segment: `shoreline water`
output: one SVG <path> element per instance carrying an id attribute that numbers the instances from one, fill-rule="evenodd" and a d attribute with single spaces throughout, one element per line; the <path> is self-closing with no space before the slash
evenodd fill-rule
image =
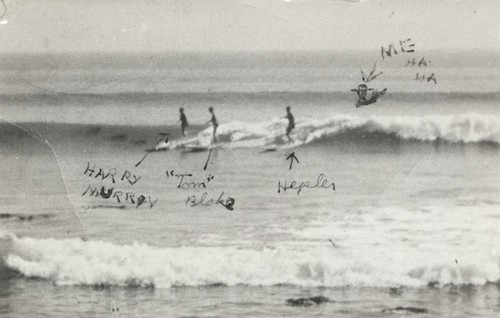
<path id="1" fill-rule="evenodd" d="M 53 302 L 51 316 L 56 317 L 66 317 L 78 307 L 78 316 L 108 317 L 113 313 L 137 317 L 178 316 L 205 316 L 232 317 L 236 313 L 245 316 L 261 317 L 278 316 L 301 317 L 305 316 L 326 317 L 360 317 L 385 317 L 389 315 L 412 315 L 410 310 L 396 310 L 396 308 L 412 308 L 426 310 L 417 317 L 433 317 L 437 316 L 462 317 L 475 313 L 484 317 L 496 317 L 495 309 L 497 305 L 495 300 L 498 296 L 498 287 L 490 286 L 482 288 L 471 287 L 443 289 L 396 289 L 395 293 L 388 289 L 351 289 L 305 288 L 284 286 L 268 287 L 248 287 L 244 286 L 228 287 L 219 286 L 193 287 L 185 287 L 165 289 L 106 286 L 81 287 L 69 286 L 47 286 L 43 281 L 31 280 L 24 282 L 16 280 L 9 282 L 5 295 L 10 295 L 12 301 L 0 311 L 8 316 L 14 312 L 20 315 L 38 315 L 40 311 L 22 305 L 22 299 L 14 293 L 16 288 L 30 288 L 34 303 L 42 309 L 48 301 Z M 318 305 L 301 307 L 287 305 L 287 300 L 317 296 L 327 297 L 328 301 Z M 75 304 L 70 312 L 59 306 L 67 304 Z M 48 299 L 44 296 L 50 293 L 57 295 L 57 300 Z M 163 306 L 155 308 L 159 302 Z"/>
<path id="2" fill-rule="evenodd" d="M 451 59 L 452 55 L 432 56 L 438 84 L 414 81 L 416 69 L 405 66 L 406 55 L 377 64 L 385 74 L 376 80 L 376 88 L 388 87 L 388 93 L 372 106 L 355 109 L 356 96 L 348 91 L 359 84 L 361 72 L 374 64 L 372 53 L 353 57 L 338 55 L 212 56 L 154 57 L 152 61 L 141 60 L 141 55 L 120 59 L 110 54 L 102 60 L 91 54 L 85 57 L 25 57 L 0 61 L 5 67 L 0 79 L 0 128 L 1 170 L 0 223 L 0 314 L 16 318 L 50 312 L 50 316 L 108 317 L 114 315 L 145 317 L 174 316 L 267 317 L 271 316 L 378 317 L 412 315 L 423 317 L 496 317 L 499 311 L 499 251 L 497 246 L 500 202 L 497 163 L 500 156 L 499 91 L 496 55 L 483 60 L 473 56 Z M 168 132 L 172 142 L 184 141 L 177 124 L 179 107 L 185 108 L 189 123 L 187 139 L 204 146 L 211 142 L 208 107 L 215 107 L 220 145 L 209 151 L 191 152 L 179 148 L 145 154 Z M 154 207 L 145 201 L 140 206 L 82 194 L 90 185 L 91 189 L 112 188 L 135 200 L 142 194 L 151 195 Z M 280 180 L 308 180 L 311 186 L 323 174 L 336 188 L 277 192 Z M 132 181 L 85 175 L 87 165 L 96 169 L 134 176 Z M 280 119 L 290 105 L 296 122 L 290 145 L 285 138 L 287 121 Z M 189 181 L 207 181 L 203 188 L 181 187 L 174 174 L 193 175 Z M 214 201 L 222 194 L 235 200 L 231 211 Z M 301 163 L 290 168 L 287 158 L 293 151 Z M 206 192 L 204 204 L 186 204 L 186 198 L 201 199 Z"/>

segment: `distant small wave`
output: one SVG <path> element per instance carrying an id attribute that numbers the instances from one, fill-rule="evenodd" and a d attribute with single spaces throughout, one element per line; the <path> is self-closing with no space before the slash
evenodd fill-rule
<path id="1" fill-rule="evenodd" d="M 0 213 L 0 219 L 13 219 L 21 221 L 31 221 L 37 219 L 44 219 L 54 217 L 54 215 L 50 214 L 44 214 L 30 215 L 11 213 Z"/>
<path id="2" fill-rule="evenodd" d="M 496 145 L 500 144 L 500 117 L 472 114 L 459 115 L 427 116 L 423 117 L 411 116 L 386 117 L 376 116 L 367 118 L 354 116 L 341 115 L 322 120 L 310 119 L 298 119 L 294 130 L 291 135 L 293 142 L 289 143 L 285 135 L 287 121 L 278 119 L 268 122 L 263 122 L 252 124 L 240 122 L 232 122 L 220 125 L 217 132 L 220 146 L 228 148 L 281 147 L 293 147 L 322 142 L 334 142 L 339 139 L 349 136 L 364 138 L 376 137 L 375 140 L 391 140 L 429 142 L 439 141 L 449 143 L 491 143 Z M 208 128 L 198 134 L 195 138 L 185 141 L 171 143 L 169 147 L 174 148 L 187 144 L 196 144 L 208 147 L 212 142 L 212 128 Z M 354 138 L 351 142 L 358 140 Z"/>

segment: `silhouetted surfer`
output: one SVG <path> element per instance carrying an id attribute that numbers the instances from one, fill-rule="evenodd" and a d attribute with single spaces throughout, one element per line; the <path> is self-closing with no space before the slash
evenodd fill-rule
<path id="1" fill-rule="evenodd" d="M 387 90 L 386 88 L 384 89 L 380 92 L 378 92 L 378 90 L 372 88 L 368 88 L 366 84 L 360 84 L 357 89 L 351 89 L 351 91 L 356 92 L 358 96 L 358 100 L 356 104 L 356 108 L 368 105 L 376 102 L 379 97 L 383 95 L 384 95 Z M 368 91 L 372 91 L 370 98 L 368 98 Z"/>
<path id="2" fill-rule="evenodd" d="M 286 107 L 287 114 L 285 117 L 281 117 L 288 119 L 289 122 L 288 125 L 286 132 L 286 136 L 287 136 L 290 142 L 292 141 L 290 135 L 289 135 L 291 131 L 295 128 L 294 118 L 290 110 L 291 109 L 288 105 L 288 107 Z"/>
<path id="3" fill-rule="evenodd" d="M 183 108 L 181 108 L 179 109 L 180 113 L 180 118 L 179 122 L 181 123 L 181 127 L 182 135 L 185 136 L 186 136 L 185 130 L 188 125 L 187 117 L 186 116 Z"/>
<path id="4" fill-rule="evenodd" d="M 213 107 L 209 107 L 209 111 L 212 115 L 211 119 L 207 122 L 207 124 L 211 122 L 213 127 L 213 138 L 215 142 L 217 142 L 216 133 L 216 132 L 218 125 L 217 120 L 214 113 Z"/>

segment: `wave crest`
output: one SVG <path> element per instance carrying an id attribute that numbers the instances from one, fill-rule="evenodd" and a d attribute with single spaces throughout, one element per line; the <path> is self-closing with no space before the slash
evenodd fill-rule
<path id="1" fill-rule="evenodd" d="M 305 145 L 321 141 L 336 141 L 347 136 L 359 136 L 363 138 L 373 136 L 380 138 L 403 141 L 408 140 L 426 142 L 441 141 L 451 143 L 489 143 L 500 144 L 500 117 L 472 114 L 459 115 L 427 116 L 423 117 L 411 116 L 388 117 L 376 116 L 368 118 L 344 115 L 334 116 L 326 120 L 302 119 L 297 121 L 296 126 L 291 135 L 293 142 L 289 144 L 285 134 L 287 122 L 281 119 L 275 119 L 271 121 L 252 124 L 240 122 L 232 122 L 220 125 L 217 134 L 220 146 L 230 148 L 279 147 L 293 147 Z M 196 137 L 186 141 L 174 142 L 167 145 L 160 145 L 157 149 L 178 147 L 191 144 L 205 146 L 209 146 L 212 141 L 212 128 L 210 127 L 199 133 Z M 351 138 L 350 142 L 356 141 Z"/>
<path id="2" fill-rule="evenodd" d="M 471 260 L 463 264 L 442 264 L 442 260 L 435 260 L 431 263 L 424 263 L 408 266 L 370 254 L 363 258 L 356 258 L 325 247 L 309 250 L 295 250 L 287 248 L 265 248 L 261 250 L 243 249 L 232 247 L 193 247 L 159 248 L 141 244 L 120 245 L 99 241 L 85 241 L 78 239 L 48 239 L 18 238 L 14 236 L 12 252 L 7 256 L 5 262 L 8 267 L 28 277 L 44 278 L 61 285 L 107 285 L 130 286 L 152 286 L 160 288 L 168 288 L 172 286 L 244 285 L 264 286 L 288 284 L 302 286 L 324 286 L 328 287 L 357 286 L 385 287 L 398 286 L 425 286 L 430 283 L 447 284 L 484 284 L 498 281 L 500 276 L 499 255 L 486 259 Z"/>

